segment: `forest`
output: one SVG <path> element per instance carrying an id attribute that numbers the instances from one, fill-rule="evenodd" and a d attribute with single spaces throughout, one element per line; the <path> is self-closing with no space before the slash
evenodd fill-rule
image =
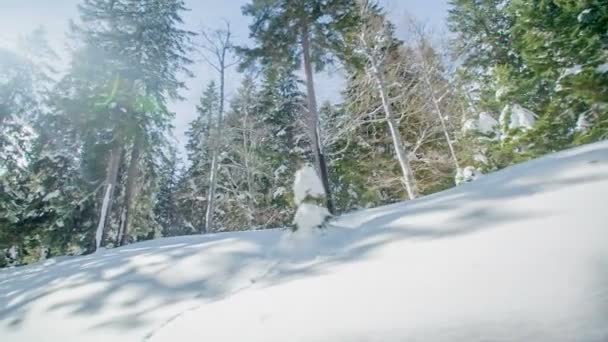
<path id="1" fill-rule="evenodd" d="M 59 72 L 56 67 L 58 55 L 51 47 L 42 28 L 22 36 L 18 50 L 0 49 L 0 267 L 24 265 L 60 255 L 79 255 L 160 237 L 293 227 L 298 200 L 292 190 L 295 173 L 305 165 L 313 165 L 324 186 L 323 206 L 333 215 L 422 197 L 475 180 L 488 173 L 559 150 L 608 139 L 608 2 L 601 0 L 451 0 L 448 18 L 449 35 L 443 40 L 414 18 L 405 18 L 398 28 L 381 5 L 372 0 L 251 0 L 241 11 L 249 21 L 249 43 L 236 45 L 230 24 L 192 32 L 183 26 L 183 16 L 188 10 L 185 0 L 80 0 L 77 16 L 69 24 L 70 53 L 67 70 Z M 193 61 L 202 56 L 214 74 L 195 107 L 198 115 L 189 125 L 184 153 L 173 137 L 173 122 L 180 113 L 169 110 L 169 103 L 180 100 L 188 78 L 194 77 Z M 319 103 L 320 73 L 338 69 L 344 80 L 340 100 Z M 227 74 L 240 73 L 239 90 L 228 96 L 226 90 Z"/>

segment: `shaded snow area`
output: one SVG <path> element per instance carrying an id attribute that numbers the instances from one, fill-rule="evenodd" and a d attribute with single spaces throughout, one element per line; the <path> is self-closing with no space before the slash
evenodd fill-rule
<path id="1" fill-rule="evenodd" d="M 323 234 L 314 234 L 300 246 L 287 231 L 272 230 L 162 239 L 99 252 L 94 255 L 53 259 L 30 266 L 0 271 L 0 342 L 59 341 L 64 342 L 109 341 L 115 342 L 254 341 L 266 342 L 329 341 L 536 341 L 608 341 L 608 211 L 605 203 L 608 192 L 608 142 L 570 150 L 491 174 L 460 187 L 415 201 L 361 211 L 335 219 Z"/>

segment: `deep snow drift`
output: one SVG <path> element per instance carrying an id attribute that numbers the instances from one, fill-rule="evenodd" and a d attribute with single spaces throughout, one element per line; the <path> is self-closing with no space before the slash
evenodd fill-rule
<path id="1" fill-rule="evenodd" d="M 153 341 L 157 342 L 210 341 L 510 341 L 608 341 L 608 143 L 600 143 L 556 154 L 484 177 L 473 183 L 416 201 L 357 212 L 332 221 L 333 228 L 296 243 L 283 231 L 244 232 L 166 239 L 137 244 L 84 257 L 61 258 L 26 267 L 0 271 L 0 341 L 113 341 Z"/>

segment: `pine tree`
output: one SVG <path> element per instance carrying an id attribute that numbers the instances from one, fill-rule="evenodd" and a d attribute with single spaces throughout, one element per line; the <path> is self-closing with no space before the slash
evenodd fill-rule
<path id="1" fill-rule="evenodd" d="M 178 195 L 182 214 L 186 223 L 196 231 L 201 233 L 205 231 L 205 214 L 207 205 L 209 182 L 209 172 L 211 168 L 212 147 L 221 142 L 217 141 L 217 135 L 212 135 L 212 131 L 216 128 L 219 103 L 219 96 L 215 82 L 210 82 L 207 86 L 201 97 L 196 109 L 198 114 L 195 120 L 191 122 L 187 134 L 188 140 L 186 147 L 189 163 L 187 170 L 180 178 Z"/>
<path id="2" fill-rule="evenodd" d="M 192 232 L 183 223 L 178 200 L 179 164 L 175 149 L 172 149 L 162 163 L 159 176 L 160 180 L 157 197 L 154 209 L 156 220 L 159 224 L 161 228 L 161 233 L 163 237 L 185 235 Z"/>
<path id="3" fill-rule="evenodd" d="M 512 28 L 514 24 L 514 16 L 507 10 L 513 0 L 450 0 L 451 8 L 448 15 L 448 25 L 450 30 L 457 35 L 453 40 L 453 48 L 454 58 L 462 62 L 462 69 L 465 79 L 474 84 L 469 85 L 468 90 L 474 92 L 481 92 L 475 96 L 483 102 L 493 98 L 496 90 L 494 83 L 494 69 L 498 66 L 511 66 L 517 69 L 521 64 L 520 58 L 513 48 L 514 40 L 512 33 Z"/>
<path id="4" fill-rule="evenodd" d="M 73 25 L 74 31 L 84 44 L 80 68 L 74 68 L 71 77 L 74 83 L 92 83 L 96 96 L 89 96 L 84 99 L 96 98 L 97 102 L 80 104 L 96 110 L 82 121 L 92 121 L 98 125 L 87 125 L 93 130 L 85 136 L 99 136 L 104 131 L 104 141 L 88 144 L 94 148 L 100 144 L 106 145 L 106 187 L 102 202 L 110 204 L 102 206 L 98 230 L 106 232 L 105 223 L 114 206 L 118 211 L 119 230 L 116 237 L 118 245 L 129 241 L 130 222 L 137 198 L 135 189 L 148 179 L 151 174 L 139 174 L 139 168 L 152 170 L 154 157 L 146 154 L 154 153 L 151 143 L 162 143 L 173 115 L 166 107 L 167 99 L 178 97 L 178 91 L 185 85 L 177 78 L 179 73 L 188 73 L 185 67 L 191 62 L 186 56 L 191 32 L 180 29 L 181 20 L 180 13 L 186 9 L 182 0 L 163 1 L 157 0 L 136 1 L 132 0 L 85 0 L 80 7 L 80 25 Z M 124 178 L 124 204 L 117 206 L 113 199 L 120 176 Z M 140 198 L 149 203 L 150 198 Z M 126 168 L 120 167 L 128 161 Z"/>
<path id="5" fill-rule="evenodd" d="M 233 47 L 232 38 L 232 34 L 229 22 L 226 22 L 226 28 L 213 31 L 212 33 L 203 30 L 201 34 L 204 41 L 201 47 L 207 52 L 202 55 L 209 66 L 216 70 L 219 75 L 219 95 L 217 116 L 217 120 L 214 124 L 214 128 L 210 132 L 213 137 L 210 147 L 211 155 L 211 163 L 209 173 L 207 204 L 205 215 L 205 221 L 204 232 L 210 232 L 214 230 L 214 220 L 216 212 L 215 208 L 218 173 L 220 170 L 220 162 L 222 151 L 219 142 L 222 138 L 224 125 L 225 100 L 226 98 L 225 89 L 226 73 L 229 68 L 237 64 L 237 61 L 231 61 L 231 54 Z"/>
<path id="6" fill-rule="evenodd" d="M 314 70 L 319 71 L 337 55 L 342 56 L 348 53 L 344 41 L 344 33 L 350 30 L 355 26 L 356 16 L 354 0 L 332 0 L 298 1 L 276 0 L 271 1 L 261 0 L 254 0 L 249 4 L 243 7 L 243 14 L 253 17 L 254 23 L 250 26 L 251 32 L 250 36 L 256 44 L 256 48 L 244 48 L 239 50 L 248 57 L 248 62 L 259 60 L 263 65 L 278 64 L 293 68 L 303 65 L 306 79 L 308 106 L 305 120 L 316 166 L 320 173 L 326 190 L 329 210 L 333 212 L 333 207 L 326 160 L 321 143 L 322 137 L 319 136 L 319 116 L 316 99 L 314 80 Z"/>
<path id="7" fill-rule="evenodd" d="M 39 253 L 43 243 L 49 245 L 48 237 L 53 228 L 54 221 L 44 214 L 54 210 L 46 199 L 57 196 L 48 194 L 54 191 L 41 186 L 33 186 L 32 178 L 41 178 L 37 169 L 39 158 L 35 151 L 36 146 L 47 131 L 41 128 L 39 124 L 48 114 L 49 98 L 53 83 L 53 70 L 48 64 L 57 57 L 46 41 L 44 29 L 37 29 L 20 42 L 19 52 L 0 50 L 0 132 L 0 256 L 1 260 L 7 249 L 12 249 L 12 263 L 37 261 L 30 256 Z M 44 169 L 44 176 L 53 171 Z M 46 176 L 42 181 L 50 179 Z"/>
<path id="8" fill-rule="evenodd" d="M 481 96 L 473 99 L 477 108 L 476 115 L 486 111 L 496 119 L 501 112 L 501 131 L 494 135 L 492 140 L 483 139 L 478 142 L 486 152 L 491 167 L 502 167 L 580 143 L 594 141 L 606 136 L 606 74 L 600 71 L 606 62 L 606 5 L 596 1 L 527 1 L 511 0 L 494 4 L 465 1 L 454 1 L 455 7 L 450 16 L 451 27 L 458 32 L 460 45 L 471 51 L 465 58 L 470 64 L 464 64 L 469 75 L 477 75 L 471 80 L 473 87 L 481 88 Z M 524 108 L 535 124 L 530 127 L 519 127 L 511 122 L 524 111 L 518 108 Z M 493 30 L 487 31 L 490 24 L 497 25 Z M 475 49 L 475 43 L 484 49 Z"/>
<path id="9" fill-rule="evenodd" d="M 305 135 L 306 128 L 298 121 L 301 109 L 305 102 L 304 97 L 299 88 L 300 82 L 293 72 L 285 68 L 266 68 L 259 95 L 258 112 L 261 117 L 262 124 L 269 134 L 265 137 L 259 152 L 263 160 L 269 167 L 269 175 L 263 180 L 267 186 L 266 193 L 269 209 L 273 214 L 273 219 L 268 226 L 283 226 L 291 222 L 293 214 L 293 202 L 290 189 L 293 175 L 301 164 L 308 156 L 306 151 L 310 150 L 306 144 L 306 139 L 300 138 Z"/>
<path id="10" fill-rule="evenodd" d="M 252 78 L 246 75 L 231 102 L 231 110 L 227 112 L 223 134 L 225 138 L 223 142 L 223 153 L 220 161 L 221 171 L 218 176 L 218 196 L 222 199 L 217 202 L 223 229 L 252 229 L 263 224 L 263 216 L 260 209 L 264 206 L 263 192 L 264 184 L 262 180 L 269 172 L 268 166 L 260 157 L 259 150 L 262 146 L 262 141 L 269 133 L 262 123 L 261 118 L 257 111 L 258 90 Z"/>
<path id="11" fill-rule="evenodd" d="M 608 137 L 608 106 L 608 73 L 601 70 L 608 64 L 608 34 L 605 29 L 608 24 L 608 4 L 601 1 L 518 1 L 513 1 L 510 13 L 517 13 L 515 24 L 512 31 L 516 42 L 515 46 L 534 76 L 535 86 L 544 90 L 540 108 L 534 108 L 541 116 L 538 129 L 533 132 L 536 154 L 566 147 L 576 139 L 577 143 L 595 141 Z M 529 95 L 522 91 L 509 94 L 521 102 L 527 101 Z M 508 79 L 519 84 L 526 85 L 518 74 L 512 73 Z M 585 130 L 575 130 L 576 122 L 582 119 L 589 125 Z"/>

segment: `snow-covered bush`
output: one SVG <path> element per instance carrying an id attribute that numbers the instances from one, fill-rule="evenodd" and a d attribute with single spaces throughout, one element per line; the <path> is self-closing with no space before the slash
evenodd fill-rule
<path id="1" fill-rule="evenodd" d="M 324 207 L 325 201 L 325 193 L 323 185 L 321 181 L 313 167 L 309 165 L 306 165 L 296 172 L 293 188 L 295 202 L 298 208 L 294 218 L 294 223 L 297 231 L 303 232 L 312 230 L 314 228 L 320 228 L 330 215 L 329 211 Z"/>
<path id="2" fill-rule="evenodd" d="M 529 130 L 533 128 L 536 122 L 538 115 L 527 109 L 518 104 L 514 104 L 505 106 L 500 116 L 499 121 L 501 126 L 504 131 L 504 135 L 507 135 L 509 130 L 514 130 L 519 129 L 523 131 Z"/>
<path id="3" fill-rule="evenodd" d="M 483 174 L 480 170 L 472 166 L 468 166 L 463 169 L 459 169 L 455 177 L 455 181 L 456 185 L 460 185 L 465 183 L 472 182 L 480 178 Z"/>

